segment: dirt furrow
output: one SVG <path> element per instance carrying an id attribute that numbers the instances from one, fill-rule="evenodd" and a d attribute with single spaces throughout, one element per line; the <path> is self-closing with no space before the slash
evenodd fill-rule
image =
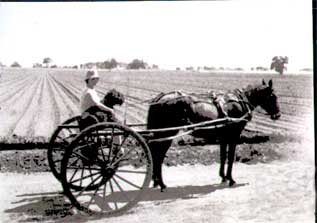
<path id="1" fill-rule="evenodd" d="M 20 79 L 13 85 L 14 84 L 9 84 L 5 86 L 0 88 L 0 103 L 4 103 L 16 94 L 22 89 L 26 86 L 30 84 L 33 79 L 34 78 L 26 78 L 24 79 Z"/>
<path id="2" fill-rule="evenodd" d="M 56 98 L 57 106 L 56 110 L 57 109 L 58 110 L 61 122 L 62 122 L 78 114 L 78 107 L 74 105 L 73 101 L 69 98 L 69 94 L 68 96 L 61 88 L 60 85 L 58 85 L 54 79 L 50 78 L 50 83 L 52 87 L 52 91 L 53 91 Z"/>
<path id="3" fill-rule="evenodd" d="M 36 90 L 35 90 L 29 103 L 23 114 L 19 119 L 14 128 L 12 133 L 18 136 L 30 137 L 34 137 L 33 126 L 35 124 L 35 120 L 38 113 L 38 110 L 40 106 L 40 102 L 42 95 L 43 90 L 44 78 L 43 77 L 39 77 L 39 81 L 37 84 Z"/>
<path id="4" fill-rule="evenodd" d="M 283 120 L 282 118 L 283 116 L 278 120 L 274 121 L 269 118 L 269 116 L 266 117 L 258 115 L 254 115 L 253 121 L 260 123 L 263 123 L 274 128 L 280 128 L 284 129 L 295 130 L 298 128 L 304 128 L 306 123 L 294 123 L 287 120 Z"/>
<path id="5" fill-rule="evenodd" d="M 48 81 L 49 81 L 47 76 L 46 74 L 43 86 L 42 95 L 41 99 L 39 103 L 38 115 L 37 115 L 35 120 L 35 124 L 33 127 L 34 134 L 35 136 L 46 137 L 46 138 L 51 135 L 54 130 L 55 126 L 55 114 L 54 109 L 55 111 L 54 104 L 54 100 L 49 89 L 48 85 Z"/>
<path id="6" fill-rule="evenodd" d="M 80 100 L 79 96 L 74 93 L 68 88 L 60 81 L 58 80 L 54 77 L 52 77 L 52 78 L 55 82 L 66 95 L 68 95 L 68 96 L 73 102 L 73 104 L 78 104 Z"/>
<path id="7" fill-rule="evenodd" d="M 11 136 L 13 132 L 13 131 L 20 120 L 23 116 L 25 112 L 28 108 L 35 92 L 36 91 L 41 80 L 38 78 L 34 77 L 34 81 L 29 86 L 25 86 L 26 90 L 23 92 L 17 95 L 17 97 L 13 97 L 14 101 L 12 101 L 10 105 L 3 107 L 0 111 L 1 126 L 0 131 L 0 136 L 12 137 Z"/>

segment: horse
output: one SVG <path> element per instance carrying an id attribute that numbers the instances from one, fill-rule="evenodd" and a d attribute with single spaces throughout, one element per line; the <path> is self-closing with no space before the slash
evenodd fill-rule
<path id="1" fill-rule="evenodd" d="M 223 127 L 216 130 L 202 130 L 194 131 L 192 135 L 195 137 L 212 138 L 217 138 L 220 145 L 220 165 L 219 174 L 223 183 L 229 182 L 229 186 L 233 186 L 236 183 L 232 175 L 232 170 L 235 154 L 236 146 L 240 138 L 241 133 L 247 123 L 252 117 L 252 111 L 259 106 L 270 116 L 272 120 L 276 120 L 281 117 L 278 100 L 273 88 L 273 81 L 269 80 L 268 84 L 262 79 L 262 83 L 254 86 L 250 85 L 243 89 L 238 89 L 217 95 L 214 93 L 209 97 L 202 99 L 201 98 L 180 92 L 173 92 L 166 94 L 160 94 L 150 102 L 147 119 L 147 130 L 174 127 L 178 127 L 226 117 L 237 118 L 245 117 L 246 121 L 228 124 Z M 153 171 L 152 178 L 154 187 L 160 186 L 162 193 L 167 186 L 164 183 L 162 175 L 162 165 L 166 154 L 173 140 L 169 138 L 168 140 L 160 141 L 150 140 L 148 143 L 153 159 Z M 174 136 L 180 131 L 176 129 L 160 132 L 154 131 L 152 139 L 159 139 Z M 228 161 L 226 175 L 225 172 L 225 165 L 227 159 Z"/>
<path id="2" fill-rule="evenodd" d="M 84 112 L 87 112 L 88 114 L 85 118 L 81 118 L 79 122 L 80 130 L 82 130 L 94 124 L 107 121 L 110 122 L 116 122 L 118 121 L 116 117 L 114 117 L 111 113 L 103 111 L 96 106 L 93 106 L 88 109 Z M 106 106 L 113 109 L 115 105 L 119 105 L 119 106 L 123 104 L 125 99 L 123 94 L 115 89 L 110 89 L 105 95 L 101 102 L 102 103 Z"/>

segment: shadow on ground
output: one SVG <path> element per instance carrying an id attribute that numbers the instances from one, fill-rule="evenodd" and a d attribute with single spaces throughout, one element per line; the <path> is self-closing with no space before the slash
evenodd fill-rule
<path id="1" fill-rule="evenodd" d="M 47 221 L 62 222 L 74 222 L 78 223 L 105 218 L 107 216 L 89 216 L 76 210 L 61 193 L 55 192 L 48 193 L 38 193 L 17 195 L 20 200 L 13 203 L 17 207 L 5 210 L 5 213 L 11 214 L 13 219 L 17 218 L 19 222 L 43 222 Z M 197 199 L 199 196 L 215 192 L 215 191 L 224 189 L 229 187 L 225 184 L 213 184 L 215 185 L 195 186 L 173 187 L 168 188 L 165 192 L 160 192 L 160 189 L 148 188 L 146 189 L 139 202 L 148 202 L 152 201 L 157 203 L 157 205 L 164 201 L 172 202 L 177 199 Z M 247 185 L 248 184 L 238 184 L 230 188 L 231 189 Z M 133 209 L 120 214 L 123 215 L 128 214 L 135 211 Z M 130 191 L 129 193 L 139 193 L 139 191 Z"/>

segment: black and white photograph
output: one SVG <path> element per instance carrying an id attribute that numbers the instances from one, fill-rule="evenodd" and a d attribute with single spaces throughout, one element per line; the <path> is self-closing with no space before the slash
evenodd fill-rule
<path id="1" fill-rule="evenodd" d="M 0 222 L 47 222 L 172 223 L 290 223 L 314 223 L 316 216 L 314 94 L 314 50 L 316 46 L 314 20 L 315 2 L 310 0 L 212 0 L 208 1 L 99 1 L 39 2 L 0 2 Z"/>

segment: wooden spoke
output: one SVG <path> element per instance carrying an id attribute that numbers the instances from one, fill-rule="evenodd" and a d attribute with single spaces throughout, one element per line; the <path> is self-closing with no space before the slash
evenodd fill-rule
<path id="1" fill-rule="evenodd" d="M 103 150 L 105 148 L 101 146 L 99 150 L 98 151 L 100 150 L 101 152 L 101 156 L 102 154 L 103 161 L 106 161 L 106 157 Z M 109 152 L 109 154 L 110 154 L 110 153 Z"/>
<path id="2" fill-rule="evenodd" d="M 81 195 L 82 195 L 83 192 L 87 190 L 86 189 L 93 185 L 96 181 L 100 179 L 102 176 L 100 176 L 95 179 L 93 180 L 95 181 L 93 181 L 89 184 L 83 188 L 82 188 L 80 192 L 76 195 L 74 196 L 79 197 Z"/>
<path id="3" fill-rule="evenodd" d="M 126 194 L 123 188 L 122 188 L 115 178 L 112 178 L 112 179 L 117 186 L 121 192 L 120 194 L 124 194 L 123 195 L 127 200 L 128 201 L 132 200 L 127 196 L 127 192 Z"/>
<path id="4" fill-rule="evenodd" d="M 114 192 L 113 186 L 110 180 L 109 182 L 111 191 L 112 191 L 113 194 Z M 116 209 L 118 209 L 117 202 L 114 202 L 115 208 Z"/>
<path id="5" fill-rule="evenodd" d="M 110 160 L 110 158 L 113 154 L 113 144 L 114 132 L 114 128 L 112 125 L 111 132 L 111 139 L 110 143 L 111 147 L 110 145 L 110 151 L 108 156 L 108 160 Z"/>
<path id="6" fill-rule="evenodd" d="M 77 159 L 68 165 L 71 166 L 72 166 L 77 163 L 77 162 L 81 159 L 77 157 Z M 84 159 L 89 160 L 87 158 L 82 156 L 81 158 L 86 158 Z M 75 156 L 70 157 L 73 158 L 75 158 Z"/>
<path id="7" fill-rule="evenodd" d="M 117 174 L 114 174 L 114 176 L 118 178 L 128 184 L 138 189 L 142 189 L 143 188 L 135 184 L 130 181 L 125 179 Z"/>
<path id="8" fill-rule="evenodd" d="M 143 174 L 147 174 L 147 172 L 145 171 L 141 171 L 131 170 L 127 170 L 119 169 L 115 172 L 121 173 L 119 172 L 124 173 L 128 173 Z"/>
<path id="9" fill-rule="evenodd" d="M 89 208 L 89 207 L 92 203 L 94 199 L 95 195 L 96 197 L 97 191 L 100 189 L 97 187 L 94 192 L 92 196 L 91 197 L 90 201 L 88 203 L 87 208 Z"/>
<path id="10" fill-rule="evenodd" d="M 81 175 L 80 180 L 81 178 L 80 185 L 78 186 L 82 187 L 82 183 L 84 178 L 83 179 L 84 175 L 85 167 L 83 167 L 81 173 Z"/>
<path id="11" fill-rule="evenodd" d="M 115 155 L 112 159 L 111 163 L 113 163 L 113 165 L 114 165 L 120 161 L 119 159 L 119 161 L 115 159 L 117 159 L 117 155 L 119 154 L 115 154 Z M 129 135 L 123 139 L 121 143 L 116 149 L 118 149 L 118 151 L 121 147 L 122 149 L 122 147 Z M 116 161 L 115 162 L 115 163 L 112 162 Z"/>
<path id="12" fill-rule="evenodd" d="M 72 168 L 73 170 L 78 169 L 82 169 L 86 168 L 83 166 L 81 167 L 69 167 L 67 168 L 71 170 Z M 101 168 L 94 168 L 90 167 L 91 170 L 101 171 Z"/>
<path id="13" fill-rule="evenodd" d="M 69 183 L 73 183 L 78 182 L 81 180 L 89 178 L 91 178 L 91 176 L 94 176 L 100 174 L 100 172 L 96 172 L 98 173 L 93 173 L 89 175 L 87 175 L 78 179 L 71 181 L 69 181 Z M 93 179 L 92 182 L 95 182 L 96 179 Z M 100 175 L 99 178 L 103 176 L 101 175 Z"/>
<path id="14" fill-rule="evenodd" d="M 137 149 L 136 147 L 135 147 L 131 149 L 126 153 L 125 153 L 113 162 L 110 164 L 113 166 L 117 165 L 118 163 L 128 158 L 126 157 L 133 151 Z"/>
<path id="15" fill-rule="evenodd" d="M 70 179 L 71 182 L 73 178 L 74 178 L 78 171 L 78 169 L 76 169 Z"/>

